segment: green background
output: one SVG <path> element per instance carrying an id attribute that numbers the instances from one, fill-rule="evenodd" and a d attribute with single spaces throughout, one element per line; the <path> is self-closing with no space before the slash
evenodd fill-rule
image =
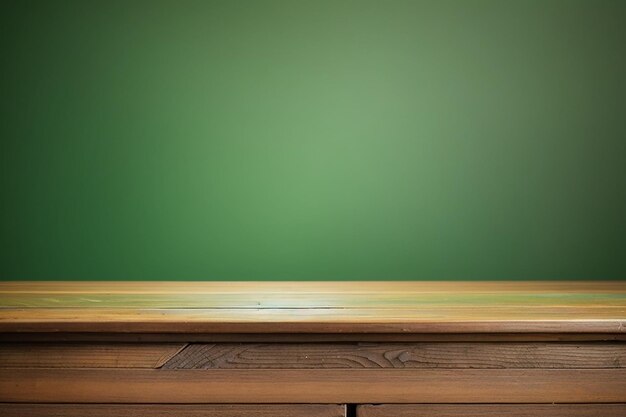
<path id="1" fill-rule="evenodd" d="M 626 279 L 626 1 L 338 1 L 2 1 L 0 8 L 1 87 L 0 210 L 0 279 L 134 280 L 483 279 Z"/>

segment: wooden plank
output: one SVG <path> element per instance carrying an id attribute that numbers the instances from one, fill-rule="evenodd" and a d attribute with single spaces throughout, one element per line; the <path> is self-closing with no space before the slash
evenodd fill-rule
<path id="1" fill-rule="evenodd" d="M 413 405 L 387 404 L 374 405 L 370 404 L 357 405 L 357 417 L 493 417 L 621 417 L 626 416 L 626 404 L 566 404 L 532 405 L 520 404 L 498 405 L 494 404 L 472 405 L 445 405 L 417 404 Z"/>
<path id="2" fill-rule="evenodd" d="M 229 404 L 183 405 L 133 405 L 95 404 L 91 405 L 67 404 L 0 404 L 0 414 L 4 417 L 143 417 L 241 417 L 245 416 L 264 417 L 345 417 L 345 406 L 337 404 L 313 404 L 271 405 Z"/>
<path id="3" fill-rule="evenodd" d="M 221 282 L 185 283 L 0 283 L 0 332 L 88 332 L 142 333 L 410 333 L 626 333 L 626 282 L 518 282 L 514 283 L 488 282 L 437 283 L 429 282 L 267 282 L 225 283 Z"/>
<path id="4" fill-rule="evenodd" d="M 0 368 L 138 368 L 159 368 L 187 346 L 183 343 L 158 344 L 152 343 L 133 344 L 129 343 L 60 343 L 52 344 L 6 343 L 0 345 Z"/>
<path id="5" fill-rule="evenodd" d="M 368 369 L 261 370 L 217 369 L 213 370 L 45 369 L 0 369 L 0 402 L 57 403 L 335 403 L 553 403 L 626 402 L 626 369 L 589 369 L 561 370 L 511 369 L 502 370 L 484 369 L 431 370 L 427 369 Z"/>
<path id="6" fill-rule="evenodd" d="M 69 309 L 0 309 L 0 332 L 69 332 L 172 333 L 398 333 L 533 333 L 626 333 L 626 307 L 602 306 L 586 309 L 574 308 L 526 308 L 502 306 L 498 308 L 460 308 L 426 307 L 414 310 L 374 309 L 132 309 L 105 309 L 99 308 Z"/>
<path id="7" fill-rule="evenodd" d="M 191 344 L 162 365 L 164 369 L 330 369 L 353 368 L 444 368 L 456 369 L 471 368 L 477 369 L 522 368 L 558 368 L 565 369 L 626 368 L 626 344 L 622 343 L 416 343 L 412 344 L 352 343 L 275 343 L 271 344 L 247 343 L 214 343 L 210 344 Z"/>

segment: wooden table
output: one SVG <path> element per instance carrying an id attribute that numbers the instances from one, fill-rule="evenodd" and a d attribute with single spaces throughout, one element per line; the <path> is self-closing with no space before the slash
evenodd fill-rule
<path id="1" fill-rule="evenodd" d="M 225 417 L 435 417 L 626 416 L 626 282 L 87 282 L 0 282 L 0 416 L 126 417 L 130 416 Z"/>

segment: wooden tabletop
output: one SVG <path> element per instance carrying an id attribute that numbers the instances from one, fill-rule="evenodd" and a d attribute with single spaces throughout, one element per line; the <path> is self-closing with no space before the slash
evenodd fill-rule
<path id="1" fill-rule="evenodd" d="M 0 332 L 226 333 L 520 333 L 626 333 L 626 281 L 566 282 L 354 282 L 0 282 Z"/>

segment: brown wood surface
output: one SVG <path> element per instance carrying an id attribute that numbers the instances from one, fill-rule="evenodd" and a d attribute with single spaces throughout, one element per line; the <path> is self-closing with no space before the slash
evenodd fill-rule
<path id="1" fill-rule="evenodd" d="M 0 332 L 0 343 L 15 342 L 47 343 L 62 342 L 88 342 L 171 343 L 179 342 L 208 343 L 228 342 L 233 343 L 247 342 L 266 343 L 356 342 L 555 342 L 626 341 L 626 333 L 462 333 L 107 333 L 103 332 L 85 333 L 62 333 L 39 332 L 35 333 L 13 332 Z"/>
<path id="2" fill-rule="evenodd" d="M 71 309 L 28 309 L 0 310 L 0 332 L 51 332 L 184 333 L 431 333 L 586 333 L 624 333 L 626 329 L 626 309 L 614 307 L 592 309 L 564 308 L 525 309 L 521 307 L 504 307 L 496 309 L 480 308 L 439 308 L 430 310 L 328 309 L 261 309 L 257 310 L 243 309 L 183 309 L 117 310 L 97 308 Z"/>
<path id="3" fill-rule="evenodd" d="M 448 368 L 452 369 L 475 368 L 559 368 L 563 369 L 604 368 L 626 368 L 626 343 L 415 343 L 411 344 L 391 343 L 280 343 L 266 344 L 244 343 L 215 343 L 211 344 L 190 344 L 163 364 L 163 369 L 302 369 L 373 368 Z"/>
<path id="4" fill-rule="evenodd" d="M 357 417 L 622 417 L 626 416 L 626 404 L 564 404 L 536 405 L 520 404 L 498 405 L 494 404 L 470 405 L 396 404 L 383 404 L 379 405 L 366 404 L 357 406 Z"/>
<path id="5" fill-rule="evenodd" d="M 158 368 L 175 356 L 184 348 L 187 344 L 127 343 L 46 343 L 42 344 L 22 343 L 6 343 L 0 345 L 0 368 L 84 368 Z"/>
<path id="6" fill-rule="evenodd" d="M 212 370 L 80 369 L 32 369 L 0 369 L 0 402 L 81 403 L 351 403 L 585 403 L 595 402 L 606 403 L 626 402 L 626 369 L 549 369 L 545 370 L 531 369 L 451 369 L 362 369 L 264 370 L 216 369 Z"/>
<path id="7" fill-rule="evenodd" d="M 192 405 L 128 405 L 100 404 L 87 405 L 73 404 L 0 404 L 0 415 L 4 417 L 283 417 L 345 417 L 345 406 L 338 404 L 318 404 L 266 405 L 234 404 L 230 405 L 220 404 Z"/>
<path id="8" fill-rule="evenodd" d="M 573 369 L 626 368 L 626 343 L 503 343 L 481 342 L 477 343 L 229 343 L 199 344 L 113 343 L 0 343 L 0 368 L 119 368 L 208 369 L 338 369 L 359 368 L 494 369 L 512 368 L 517 369 Z"/>
<path id="9" fill-rule="evenodd" d="M 608 282 L 203 282 L 199 283 L 169 282 L 6 282 L 0 283 L 0 332 L 171 333 L 453 333 L 626 333 L 626 282 Z"/>

